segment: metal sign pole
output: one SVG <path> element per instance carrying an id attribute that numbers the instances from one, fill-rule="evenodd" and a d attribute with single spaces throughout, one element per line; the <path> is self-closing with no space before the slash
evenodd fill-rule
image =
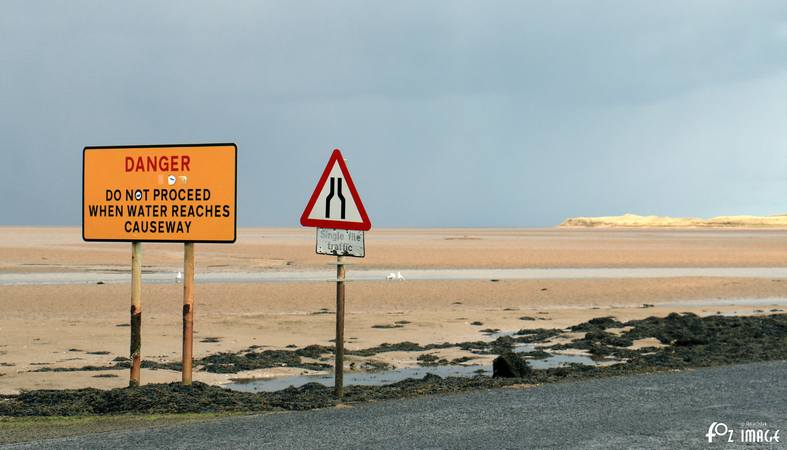
<path id="1" fill-rule="evenodd" d="M 135 241 L 132 244 L 132 264 L 131 273 L 132 277 L 131 290 L 130 328 L 131 332 L 130 341 L 130 356 L 131 362 L 129 386 L 140 386 L 141 348 L 141 281 L 142 251 L 141 242 Z"/>
<path id="2" fill-rule="evenodd" d="M 301 216 L 300 223 L 304 226 L 317 228 L 316 254 L 337 255 L 336 302 L 336 328 L 335 349 L 335 394 L 340 402 L 343 397 L 344 324 L 345 306 L 345 279 L 344 256 L 363 257 L 365 253 L 362 232 L 371 229 L 371 223 L 339 149 L 334 150 Z"/>
<path id="3" fill-rule="evenodd" d="M 187 241 L 184 245 L 184 272 L 183 323 L 182 367 L 182 381 L 183 385 L 190 386 L 192 383 L 192 361 L 193 339 L 193 317 L 194 313 L 193 296 L 193 291 L 195 264 L 194 251 L 194 243 Z"/>
<path id="4" fill-rule="evenodd" d="M 336 325 L 335 354 L 335 394 L 338 399 L 342 401 L 343 393 L 343 369 L 344 347 L 344 320 L 345 298 L 345 272 L 343 256 L 337 256 L 337 271 L 336 294 Z"/>

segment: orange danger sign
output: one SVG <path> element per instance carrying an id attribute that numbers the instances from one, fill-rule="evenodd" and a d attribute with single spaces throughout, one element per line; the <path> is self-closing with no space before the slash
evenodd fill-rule
<path id="1" fill-rule="evenodd" d="M 164 145 L 103 147 L 85 147 L 83 154 L 83 239 L 89 241 L 230 242 L 236 240 L 237 166 L 237 146 L 229 144 Z"/>

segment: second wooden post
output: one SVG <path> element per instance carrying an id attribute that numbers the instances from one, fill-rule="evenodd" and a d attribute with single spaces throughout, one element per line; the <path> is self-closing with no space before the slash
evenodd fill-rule
<path id="1" fill-rule="evenodd" d="M 184 245 L 184 284 L 183 309 L 182 313 L 183 317 L 183 334 L 182 357 L 182 383 L 187 386 L 192 384 L 193 321 L 194 317 L 194 302 L 193 291 L 195 266 L 194 247 L 194 243 L 187 241 Z"/>
<path id="2" fill-rule="evenodd" d="M 130 324 L 130 358 L 131 360 L 129 386 L 140 386 L 141 353 L 141 279 L 142 257 L 142 249 L 141 242 L 135 241 L 132 242 L 131 293 Z"/>

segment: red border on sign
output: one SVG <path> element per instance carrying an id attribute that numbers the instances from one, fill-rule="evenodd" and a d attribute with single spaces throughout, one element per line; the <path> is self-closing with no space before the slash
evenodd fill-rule
<path id="1" fill-rule="evenodd" d="M 300 222 L 302 226 L 311 227 L 342 229 L 350 230 L 367 231 L 371 229 L 371 222 L 368 216 L 339 149 L 334 149 L 326 167 L 301 217 Z M 337 161 L 344 177 L 348 188 L 357 207 L 362 220 L 361 222 L 352 222 L 321 219 L 308 219 L 310 215 L 322 189 L 328 178 L 333 165 Z"/>

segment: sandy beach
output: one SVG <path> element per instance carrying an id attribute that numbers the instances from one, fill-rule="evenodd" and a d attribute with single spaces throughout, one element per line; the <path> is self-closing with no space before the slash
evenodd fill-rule
<path id="1" fill-rule="evenodd" d="M 779 277 L 671 277 L 667 278 L 396 281 L 360 281 L 347 284 L 347 349 L 406 341 L 424 344 L 489 339 L 487 329 L 512 331 L 524 328 L 563 328 L 595 317 L 611 315 L 623 320 L 688 311 L 703 315 L 722 313 L 751 315 L 787 309 L 787 279 Z M 372 231 L 367 234 L 367 258 L 355 260 L 349 270 L 381 269 L 393 271 L 434 268 L 502 268 L 787 267 L 787 230 L 693 230 L 527 229 L 405 229 Z M 13 393 L 23 389 L 92 387 L 109 388 L 127 385 L 126 371 L 33 372 L 45 367 L 60 368 L 107 365 L 116 357 L 128 356 L 128 315 L 130 287 L 124 283 L 93 285 L 2 285 L 0 293 L 0 393 Z M 253 345 L 273 349 L 314 344 L 330 345 L 334 326 L 334 284 L 327 282 L 265 282 L 257 283 L 207 283 L 196 286 L 195 357 L 223 351 L 238 351 Z M 0 275 L 58 272 L 114 273 L 128 271 L 130 244 L 82 243 L 79 228 L 0 228 Z M 197 273 L 289 271 L 327 269 L 333 258 L 314 254 L 314 230 L 302 229 L 241 229 L 236 245 L 197 245 Z M 174 283 L 174 275 L 182 263 L 182 246 L 173 244 L 144 245 L 144 272 L 173 274 L 173 282 L 143 285 L 143 359 L 163 362 L 179 361 L 180 349 L 182 286 Z M 418 352 L 391 352 L 375 357 L 399 368 L 414 365 Z M 142 380 L 147 383 L 179 380 L 179 372 L 143 369 Z M 238 376 L 197 372 L 193 379 L 218 385 Z M 255 372 L 244 376 L 270 376 L 302 373 L 306 370 L 284 367 Z"/>
<path id="2" fill-rule="evenodd" d="M 355 261 L 362 268 L 502 268 L 602 267 L 787 267 L 787 229 L 560 229 L 457 229 L 375 229 L 366 234 L 367 257 Z M 130 263 L 130 243 L 83 243 L 79 228 L 24 228 L 2 227 L 0 231 L 0 272 L 40 272 L 70 270 L 127 270 Z M 240 228 L 236 244 L 207 244 L 198 246 L 197 255 L 198 271 L 214 271 L 324 268 L 331 261 L 329 257 L 315 254 L 315 229 L 268 229 Z M 145 244 L 143 265 L 146 270 L 176 269 L 182 265 L 182 244 Z"/>

